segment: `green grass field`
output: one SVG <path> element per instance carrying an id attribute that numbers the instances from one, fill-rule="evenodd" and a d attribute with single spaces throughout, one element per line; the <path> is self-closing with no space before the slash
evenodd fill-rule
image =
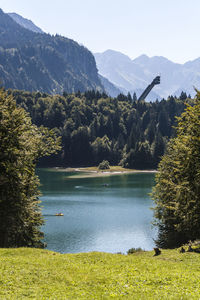
<path id="1" fill-rule="evenodd" d="M 200 299 L 200 254 L 196 253 L 185 253 L 181 254 L 178 250 L 163 250 L 161 255 L 154 257 L 152 252 L 140 252 L 130 255 L 101 253 L 61 254 L 45 250 L 25 248 L 17 249 L 0 249 L 0 299 Z"/>

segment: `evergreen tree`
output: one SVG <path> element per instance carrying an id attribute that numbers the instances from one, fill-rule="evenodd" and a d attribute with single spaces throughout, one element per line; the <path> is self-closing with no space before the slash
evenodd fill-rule
<path id="1" fill-rule="evenodd" d="M 90 139 L 90 132 L 88 127 L 79 127 L 78 129 L 73 131 L 71 137 L 71 145 L 70 145 L 72 149 L 72 157 L 73 161 L 76 161 L 77 165 L 79 165 L 80 166 L 82 164 L 88 165 L 91 163 L 92 157 L 92 149 L 89 141 Z"/>
<path id="2" fill-rule="evenodd" d="M 131 95 L 129 91 L 127 95 L 127 97 L 128 101 L 131 102 L 133 101 L 131 100 L 133 100 Z"/>
<path id="3" fill-rule="evenodd" d="M 179 100 L 186 100 L 187 98 L 187 94 L 186 93 L 182 91 L 179 98 L 181 99 Z"/>
<path id="4" fill-rule="evenodd" d="M 155 202 L 155 223 L 158 227 L 159 232 L 157 241 L 157 245 L 164 248 L 173 248 L 191 240 L 198 239 L 200 238 L 200 94 L 198 91 L 194 106 L 187 105 L 185 112 L 178 118 L 177 133 L 177 137 L 171 140 L 168 146 L 167 152 L 163 157 L 159 165 L 158 173 L 156 177 L 156 185 L 153 191 L 152 196 Z"/>
<path id="5" fill-rule="evenodd" d="M 158 122 L 159 124 L 158 129 L 161 133 L 162 136 L 168 136 L 169 138 L 171 129 L 170 122 L 170 121 L 166 110 L 164 109 L 159 113 Z"/>
<path id="6" fill-rule="evenodd" d="M 43 236 L 39 228 L 43 223 L 39 207 L 38 192 L 39 181 L 35 173 L 35 168 L 38 158 L 45 155 L 49 155 L 59 149 L 58 140 L 52 131 L 49 131 L 45 128 L 38 128 L 31 123 L 31 119 L 22 108 L 17 108 L 12 96 L 1 89 L 0 92 L 0 247 L 34 246 L 39 247 L 43 246 L 41 239 Z"/>
<path id="7" fill-rule="evenodd" d="M 152 156 L 154 159 L 154 166 L 156 167 L 158 164 L 160 160 L 164 153 L 165 148 L 165 144 L 162 136 L 160 135 L 162 134 L 157 133 L 156 137 L 152 145 Z"/>
<path id="8" fill-rule="evenodd" d="M 137 101 L 137 96 L 135 92 L 133 94 L 133 99 L 132 97 L 133 101 Z"/>

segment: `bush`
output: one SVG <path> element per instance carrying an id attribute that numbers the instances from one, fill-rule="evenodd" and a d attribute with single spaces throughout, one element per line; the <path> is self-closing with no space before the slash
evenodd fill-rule
<path id="1" fill-rule="evenodd" d="M 132 254 L 137 252 L 141 252 L 144 251 L 142 248 L 138 247 L 139 248 L 132 248 L 127 251 L 128 256 L 130 254 Z"/>
<path id="2" fill-rule="evenodd" d="M 103 170 L 110 169 L 110 166 L 108 161 L 107 160 L 103 160 L 99 165 L 98 168 L 99 170 Z"/>

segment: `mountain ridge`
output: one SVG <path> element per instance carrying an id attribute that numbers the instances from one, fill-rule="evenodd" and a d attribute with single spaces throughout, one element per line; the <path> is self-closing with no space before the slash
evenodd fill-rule
<path id="1" fill-rule="evenodd" d="M 44 31 L 33 23 L 31 20 L 27 19 L 16 13 L 7 13 L 13 20 L 23 27 L 31 31 L 38 33 L 44 33 Z"/>
<path id="2" fill-rule="evenodd" d="M 101 53 L 94 53 L 98 69 L 100 74 L 108 79 L 112 83 L 120 88 L 124 88 L 126 93 L 135 91 L 139 89 L 144 90 L 151 82 L 156 75 L 161 75 L 161 84 L 155 87 L 153 91 L 160 98 L 165 98 L 171 95 L 179 96 L 182 90 L 183 91 L 194 96 L 196 93 L 193 87 L 200 88 L 200 58 L 182 64 L 176 63 L 162 56 L 156 56 L 150 57 L 145 54 L 143 54 L 136 58 L 132 59 L 121 52 L 109 49 Z M 147 96 L 147 100 L 152 101 L 152 97 Z"/>
<path id="3" fill-rule="evenodd" d="M 53 36 L 45 33 L 36 33 L 23 27 L 13 20 L 10 16 L 6 14 L 0 9 L 0 77 L 2 85 L 6 88 L 22 89 L 22 90 L 46 92 L 52 94 L 67 92 L 71 93 L 79 90 L 82 92 L 92 89 L 102 91 L 104 90 L 98 75 L 96 64 L 93 54 L 85 47 L 70 39 L 57 35 Z"/>
<path id="4" fill-rule="evenodd" d="M 200 57 L 182 64 L 176 63 L 162 56 L 157 56 L 149 57 L 145 53 L 133 59 L 121 52 L 109 49 L 101 53 L 95 53 L 94 57 L 88 49 L 74 41 L 58 35 L 54 36 L 45 33 L 31 21 L 15 13 L 4 14 L 0 8 L 1 19 L 0 24 L 0 74 L 1 80 L 4 86 L 18 89 L 37 90 L 44 92 L 52 93 L 73 92 L 78 90 L 83 91 L 90 89 L 105 91 L 111 96 L 115 97 L 120 92 L 125 94 L 135 92 L 138 98 L 142 92 L 148 86 L 155 76 L 161 75 L 161 84 L 155 87 L 147 97 L 147 101 L 152 101 L 174 95 L 179 96 L 182 91 L 194 96 L 196 92 L 193 87 L 199 88 L 200 78 Z M 78 48 L 82 54 L 78 59 L 77 52 Z M 33 77 L 36 73 L 40 74 L 39 79 Z M 66 51 L 70 43 L 71 51 Z M 5 20 L 5 14 L 10 18 Z M 20 60 L 22 65 L 17 64 Z M 3 23 L 6 22 L 6 29 Z M 77 67 L 77 62 L 81 67 Z M 40 38 L 42 33 L 43 39 Z M 26 83 L 28 78 L 29 84 Z M 83 61 L 88 62 L 84 64 Z"/>

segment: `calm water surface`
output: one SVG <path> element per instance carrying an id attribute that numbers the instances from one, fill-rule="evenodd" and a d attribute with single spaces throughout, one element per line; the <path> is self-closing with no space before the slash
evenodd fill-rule
<path id="1" fill-rule="evenodd" d="M 42 229 L 45 234 L 45 239 L 48 249 L 64 253 L 71 253 L 95 251 L 100 251 L 116 253 L 117 252 L 124 252 L 133 247 L 140 247 L 147 250 L 153 249 L 154 244 L 153 239 L 156 235 L 156 231 L 151 226 L 153 212 L 149 209 L 153 204 L 148 195 L 154 183 L 154 174 L 150 173 L 126 174 L 106 177 L 88 178 L 67 178 L 74 173 L 59 172 L 48 169 L 38 169 L 38 174 L 42 184 L 41 189 L 43 196 L 41 197 L 44 217 L 46 222 Z M 63 217 L 57 217 L 52 215 L 59 212 L 65 213 Z"/>

